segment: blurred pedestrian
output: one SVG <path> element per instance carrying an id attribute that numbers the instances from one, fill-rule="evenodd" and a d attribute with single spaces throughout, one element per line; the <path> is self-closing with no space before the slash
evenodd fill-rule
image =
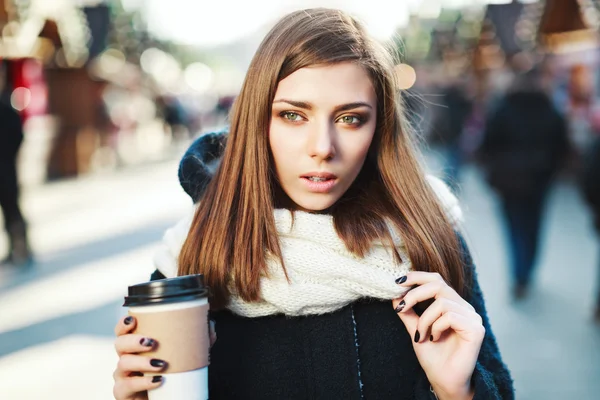
<path id="1" fill-rule="evenodd" d="M 600 245 L 600 137 L 596 137 L 591 145 L 584 155 L 582 174 L 582 187 L 584 196 L 591 209 L 595 227 L 597 231 Z M 598 265 L 598 270 L 596 306 L 594 314 L 594 318 L 597 323 L 600 323 L 600 265 Z"/>
<path id="2" fill-rule="evenodd" d="M 210 317 L 216 321 L 217 339 L 210 351 L 209 386 L 210 398 L 279 399 L 333 398 L 354 399 L 434 399 L 514 399 L 512 380 L 502 360 L 487 318 L 472 259 L 456 225 L 461 212 L 456 199 L 442 182 L 426 175 L 419 165 L 403 115 L 399 112 L 393 59 L 357 20 L 341 11 L 321 8 L 297 11 L 282 18 L 264 39 L 250 65 L 244 84 L 234 105 L 229 132 L 219 166 L 206 186 L 206 164 L 225 141 L 212 136 L 200 138 L 186 155 L 187 172 L 182 180 L 196 203 L 186 218 L 166 233 L 153 279 L 202 273 L 211 290 Z M 115 329 L 120 360 L 115 373 L 114 395 L 119 400 L 144 399 L 147 390 L 159 387 L 168 360 L 154 360 L 143 354 L 159 343 L 135 333 L 136 318 L 121 318 Z M 155 376 L 139 376 L 139 370 Z"/>
<path id="3" fill-rule="evenodd" d="M 10 89 L 4 66 L 0 66 L 0 205 L 2 209 L 5 229 L 9 239 L 9 254 L 2 262 L 2 264 L 11 264 L 17 266 L 27 266 L 33 261 L 27 237 L 27 227 L 19 206 L 19 192 L 17 174 L 17 155 L 23 139 L 23 130 L 21 117 L 10 103 Z"/>
<path id="4" fill-rule="evenodd" d="M 160 95 L 156 101 L 158 112 L 162 117 L 164 121 L 166 132 L 174 139 L 180 139 L 189 137 L 190 133 L 188 117 L 187 113 L 180 99 L 175 96 L 169 95 Z"/>
<path id="5" fill-rule="evenodd" d="M 513 294 L 516 299 L 524 298 L 530 285 L 539 250 L 540 234 L 544 207 L 553 178 L 562 164 L 568 150 L 568 134 L 565 120 L 555 107 L 549 96 L 542 90 L 537 69 L 519 77 L 512 88 L 499 103 L 487 120 L 484 137 L 480 151 L 480 158 L 486 172 L 488 182 L 500 197 L 506 230 L 506 236 L 510 250 L 514 285 Z"/>
<path id="6" fill-rule="evenodd" d="M 446 182 L 453 190 L 455 193 L 459 190 L 460 171 L 464 162 L 465 155 L 463 149 L 463 136 L 466 125 L 472 115 L 474 109 L 472 100 L 469 96 L 464 84 L 456 83 L 448 86 L 442 90 L 440 104 L 434 111 L 434 117 L 430 135 L 432 143 L 441 147 L 445 156 L 445 165 L 444 169 Z"/>

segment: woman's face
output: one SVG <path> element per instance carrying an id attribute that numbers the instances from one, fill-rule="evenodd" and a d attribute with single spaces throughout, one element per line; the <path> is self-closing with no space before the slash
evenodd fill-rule
<path id="1" fill-rule="evenodd" d="M 374 135 L 376 124 L 376 95 L 370 78 L 365 70 L 355 63 L 345 62 L 339 64 L 309 67 L 298 70 L 279 82 L 272 106 L 272 113 L 269 136 L 270 145 L 280 186 L 301 211 L 323 211 L 336 203 L 353 183 L 362 168 Z"/>

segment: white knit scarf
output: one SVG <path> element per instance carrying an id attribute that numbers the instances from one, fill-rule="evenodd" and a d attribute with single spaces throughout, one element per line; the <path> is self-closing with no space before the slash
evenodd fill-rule
<path id="1" fill-rule="evenodd" d="M 247 317 L 257 317 L 276 314 L 283 314 L 291 316 L 322 314 L 335 311 L 359 299 L 368 297 L 389 300 L 400 297 L 407 289 L 398 286 L 394 281 L 411 270 L 411 264 L 400 236 L 391 230 L 394 243 L 403 261 L 399 264 L 395 261 L 392 250 L 376 240 L 367 255 L 361 258 L 348 251 L 344 243 L 336 233 L 332 216 L 295 211 L 293 225 L 291 211 L 277 208 L 274 213 L 276 227 L 279 234 L 281 250 L 289 281 L 279 260 L 272 256 L 268 258 L 268 272 L 260 281 L 261 301 L 249 303 L 238 297 L 232 287 L 232 294 L 228 308 L 236 314 Z M 155 265 L 167 277 L 177 276 L 177 257 L 189 230 L 194 212 L 165 233 L 162 246 L 155 256 Z M 442 182 L 429 176 L 428 181 L 438 196 L 451 221 L 455 224 L 461 219 L 461 212 L 456 199 Z"/>

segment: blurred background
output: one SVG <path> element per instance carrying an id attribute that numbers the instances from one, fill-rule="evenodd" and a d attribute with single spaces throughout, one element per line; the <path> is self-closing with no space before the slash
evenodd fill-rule
<path id="1" fill-rule="evenodd" d="M 177 183 L 177 162 L 193 138 L 224 125 L 248 65 L 262 37 L 281 15 L 295 9 L 317 6 L 341 8 L 360 16 L 378 39 L 389 42 L 403 58 L 397 67 L 398 83 L 411 124 L 419 136 L 427 169 L 450 183 L 465 211 L 464 232 L 472 247 L 492 323 L 503 357 L 513 374 L 518 399 L 596 399 L 600 390 L 600 187 L 600 82 L 598 74 L 600 2 L 596 0 L 495 1 L 473 0 L 319 0 L 221 0 L 217 2 L 173 0 L 0 0 L 0 196 L 5 230 L 0 239 L 0 317 L 0 399 L 112 399 L 112 375 L 117 359 L 113 346 L 113 326 L 125 312 L 121 305 L 128 285 L 146 281 L 153 269 L 152 254 L 165 229 L 176 222 L 192 204 Z"/>

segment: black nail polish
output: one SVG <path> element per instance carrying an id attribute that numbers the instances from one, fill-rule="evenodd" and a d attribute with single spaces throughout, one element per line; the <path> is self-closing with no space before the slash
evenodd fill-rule
<path id="1" fill-rule="evenodd" d="M 153 376 L 152 381 L 152 383 L 157 383 L 162 381 L 162 376 L 158 375 L 157 376 Z"/>
<path id="2" fill-rule="evenodd" d="M 156 359 L 152 359 L 150 362 L 151 366 L 155 367 L 159 367 L 162 368 L 166 366 L 166 362 L 162 360 Z"/>
<path id="3" fill-rule="evenodd" d="M 396 284 L 402 284 L 406 282 L 407 280 L 407 276 L 403 276 L 395 280 Z"/>
<path id="4" fill-rule="evenodd" d="M 141 346 L 150 347 L 154 346 L 155 342 L 153 339 L 147 338 L 142 338 L 140 341 Z"/>
<path id="5" fill-rule="evenodd" d="M 418 343 L 420 339 L 420 334 L 418 330 L 417 330 L 415 334 L 414 341 L 416 343 Z"/>
<path id="6" fill-rule="evenodd" d="M 430 337 L 430 341 L 433 341 L 434 339 L 432 334 Z"/>
<path id="7" fill-rule="evenodd" d="M 395 309 L 396 314 L 397 313 L 401 312 L 404 308 L 406 304 L 404 300 L 402 300 L 397 306 Z"/>
<path id="8" fill-rule="evenodd" d="M 133 321 L 133 317 L 129 316 L 124 319 L 125 326 L 126 325 L 130 325 Z"/>

